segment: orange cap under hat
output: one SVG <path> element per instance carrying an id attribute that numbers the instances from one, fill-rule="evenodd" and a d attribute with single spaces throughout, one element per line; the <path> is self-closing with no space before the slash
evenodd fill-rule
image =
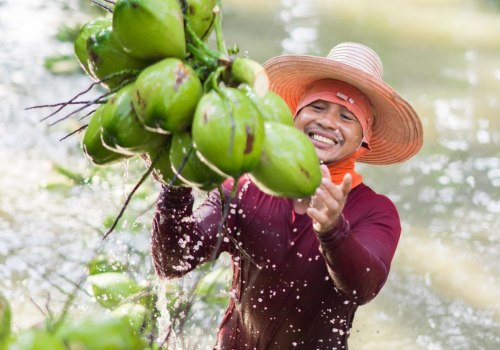
<path id="1" fill-rule="evenodd" d="M 300 110 L 314 101 L 321 100 L 342 105 L 355 115 L 362 128 L 363 136 L 362 145 L 369 149 L 370 127 L 373 114 L 372 106 L 369 100 L 360 90 L 353 86 L 344 82 L 337 80 L 327 79 L 314 82 L 307 89 L 298 104 L 294 116 L 295 118 Z"/>

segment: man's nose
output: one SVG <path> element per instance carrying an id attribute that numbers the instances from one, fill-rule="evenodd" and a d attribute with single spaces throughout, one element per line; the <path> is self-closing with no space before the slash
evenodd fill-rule
<path id="1" fill-rule="evenodd" d="M 328 112 L 330 113 L 325 113 L 322 117 L 318 122 L 322 127 L 335 130 L 338 130 L 339 126 L 339 118 L 336 113 Z"/>

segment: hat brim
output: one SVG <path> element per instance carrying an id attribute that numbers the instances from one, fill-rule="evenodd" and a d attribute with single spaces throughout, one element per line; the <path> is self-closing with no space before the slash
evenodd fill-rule
<path id="1" fill-rule="evenodd" d="M 270 89 L 280 95 L 286 102 L 290 108 L 294 112 L 307 87 L 316 80 L 333 79 L 344 81 L 354 86 L 363 92 L 368 98 L 373 106 L 374 114 L 371 129 L 370 146 L 371 150 L 359 158 L 359 162 L 374 164 L 386 164 L 399 163 L 409 159 L 419 151 L 423 142 L 423 130 L 420 118 L 410 104 L 385 82 L 361 70 L 328 58 L 305 55 L 283 55 L 272 58 L 263 64 L 269 76 L 270 82 Z"/>

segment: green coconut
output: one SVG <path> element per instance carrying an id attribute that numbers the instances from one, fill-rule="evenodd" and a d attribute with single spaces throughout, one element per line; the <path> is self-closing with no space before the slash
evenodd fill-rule
<path id="1" fill-rule="evenodd" d="M 145 128 L 151 131 L 161 133 L 170 133 L 185 130 L 190 126 L 196 106 L 202 95 L 202 85 L 195 71 L 187 64 L 176 58 L 167 58 L 150 66 L 140 73 L 135 83 L 135 90 L 133 98 L 134 109 Z"/>
<path id="2" fill-rule="evenodd" d="M 204 161 L 213 169 L 223 174 L 237 178 L 243 174 L 252 170 L 258 163 L 261 155 L 264 138 L 264 130 L 262 117 L 248 97 L 240 90 L 233 88 L 221 87 L 220 94 L 214 90 L 204 95 L 200 101 L 196 110 L 192 126 L 192 135 L 195 146 Z"/>
<path id="3" fill-rule="evenodd" d="M 177 0 L 117 0 L 113 10 L 113 28 L 116 34 L 117 39 L 129 54 L 135 57 L 143 59 L 151 59 L 156 60 L 168 57 L 184 58 L 186 55 L 186 50 L 183 15 L 181 7 L 181 1 Z"/>
<path id="4" fill-rule="evenodd" d="M 195 33 L 200 39 L 205 40 L 209 37 L 214 27 L 215 21 L 215 16 L 214 9 L 216 6 L 216 0 L 187 0 L 187 8 L 185 12 L 185 16 L 189 22 L 191 27 Z"/>
<path id="5" fill-rule="evenodd" d="M 116 39 L 112 27 L 108 26 L 91 35 L 87 40 L 88 64 L 91 75 L 95 80 L 100 80 L 108 78 L 112 74 L 116 76 L 103 82 L 102 85 L 108 88 L 114 88 L 119 86 L 127 79 L 131 78 L 130 70 L 141 70 L 150 64 L 150 61 L 133 57 L 127 53 Z"/>
<path id="6" fill-rule="evenodd" d="M 313 145 L 309 139 L 304 133 L 293 127 L 275 122 L 265 122 L 265 138 L 261 158 L 259 163 L 250 173 L 250 177 L 263 192 L 276 196 L 292 198 L 302 198 L 311 196 L 319 185 L 322 177 L 320 167 L 320 163 Z"/>
<path id="7" fill-rule="evenodd" d="M 258 107 L 265 121 L 271 121 L 278 122 L 282 124 L 294 127 L 293 115 L 289 107 L 285 101 L 277 94 L 272 91 L 268 91 L 264 96 L 259 99 Z"/>
<path id="8" fill-rule="evenodd" d="M 101 135 L 102 135 L 101 128 L 101 115 L 105 105 L 101 105 L 94 113 L 91 117 L 90 121 L 85 131 L 82 144 L 83 151 L 93 164 L 98 165 L 107 165 L 129 157 L 129 156 L 119 153 L 110 150 L 103 145 Z"/>
<path id="9" fill-rule="evenodd" d="M 279 95 L 272 91 L 269 91 L 260 98 L 248 84 L 241 84 L 239 87 L 255 104 L 265 122 L 269 121 L 276 122 L 294 127 L 293 116 L 290 109 L 285 101 Z"/>
<path id="10" fill-rule="evenodd" d="M 87 41 L 90 36 L 107 27 L 110 27 L 112 23 L 111 17 L 100 17 L 86 23 L 82 26 L 74 42 L 74 50 L 78 60 L 83 69 L 88 75 L 92 75 L 89 66 L 89 58 L 87 48 Z"/>
<path id="11" fill-rule="evenodd" d="M 198 156 L 194 147 L 190 132 L 179 132 L 172 135 L 172 143 L 170 149 L 170 158 L 172 169 L 182 181 L 192 187 L 196 187 L 208 191 L 218 186 L 224 179 L 224 177 L 209 168 Z"/>
<path id="12" fill-rule="evenodd" d="M 101 116 L 102 134 L 102 141 L 105 147 L 115 152 L 130 155 L 135 155 L 147 152 L 148 149 L 159 146 L 165 142 L 165 136 L 157 133 L 153 133 L 145 129 L 139 120 L 133 108 L 132 97 L 135 90 L 132 83 L 119 90 L 113 97 L 111 97 L 104 106 Z"/>

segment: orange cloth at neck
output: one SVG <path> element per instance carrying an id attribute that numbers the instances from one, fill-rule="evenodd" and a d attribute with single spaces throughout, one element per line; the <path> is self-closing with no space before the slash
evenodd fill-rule
<path id="1" fill-rule="evenodd" d="M 327 164 L 332 182 L 337 185 L 341 183 L 345 174 L 349 173 L 352 177 L 352 184 L 351 189 L 352 189 L 359 185 L 363 180 L 362 176 L 355 171 L 355 162 L 362 154 L 366 152 L 366 149 L 360 147 L 356 152 L 349 157 L 334 163 Z"/>

